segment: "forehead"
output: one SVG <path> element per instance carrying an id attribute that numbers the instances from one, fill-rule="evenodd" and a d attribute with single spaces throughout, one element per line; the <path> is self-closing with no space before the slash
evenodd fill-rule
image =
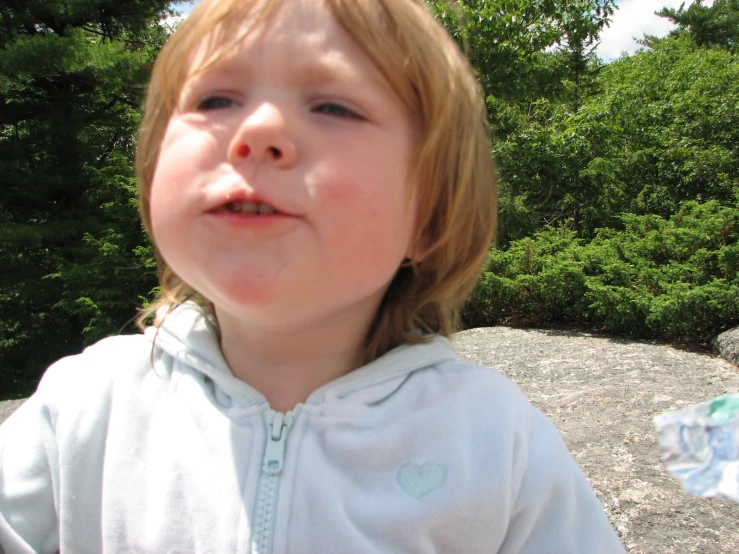
<path id="1" fill-rule="evenodd" d="M 288 2 L 268 2 L 255 5 L 238 24 L 222 24 L 204 34 L 203 38 L 195 44 L 191 52 L 188 70 L 188 79 L 217 65 L 221 69 L 248 61 L 252 65 L 257 65 L 263 60 L 268 60 L 271 67 L 283 67 L 300 65 L 309 66 L 315 72 L 362 73 L 376 80 L 384 82 L 378 69 L 336 19 L 328 5 L 322 0 L 295 0 Z"/>

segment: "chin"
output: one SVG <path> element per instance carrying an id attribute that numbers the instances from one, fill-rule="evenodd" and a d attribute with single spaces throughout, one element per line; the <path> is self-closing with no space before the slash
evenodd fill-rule
<path id="1" fill-rule="evenodd" d="M 217 306 L 221 306 L 228 309 L 229 312 L 234 313 L 268 309 L 276 303 L 278 299 L 278 294 L 274 289 L 268 288 L 241 287 L 237 288 L 231 288 L 213 295 L 214 299 L 212 302 Z"/>

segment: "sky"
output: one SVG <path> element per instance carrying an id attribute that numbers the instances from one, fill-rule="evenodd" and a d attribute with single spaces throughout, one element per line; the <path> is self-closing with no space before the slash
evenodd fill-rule
<path id="1" fill-rule="evenodd" d="M 663 37 L 676 27 L 667 19 L 654 15 L 654 11 L 658 11 L 665 7 L 679 9 L 683 1 L 687 8 L 693 0 L 621 0 L 617 2 L 618 7 L 612 19 L 610 26 L 601 33 L 601 43 L 597 51 L 600 58 L 609 61 L 619 57 L 623 51 L 632 54 L 641 47 L 633 38 L 641 38 L 646 34 Z M 713 4 L 713 0 L 706 0 L 703 5 L 709 6 Z"/>
<path id="2" fill-rule="evenodd" d="M 610 61 L 619 57 L 623 51 L 633 55 L 641 46 L 635 41 L 647 34 L 664 37 L 675 27 L 669 20 L 657 16 L 653 13 L 667 7 L 678 9 L 684 1 L 687 7 L 693 0 L 617 0 L 618 8 L 613 16 L 610 26 L 601 33 L 601 43 L 597 50 L 599 57 L 605 61 Z M 184 13 L 189 12 L 192 8 L 192 4 L 175 4 L 175 8 Z M 712 6 L 713 0 L 706 0 L 703 5 Z"/>

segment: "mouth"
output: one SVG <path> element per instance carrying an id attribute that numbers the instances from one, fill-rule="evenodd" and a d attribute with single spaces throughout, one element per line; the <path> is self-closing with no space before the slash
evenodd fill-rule
<path id="1" fill-rule="evenodd" d="M 241 201 L 235 201 L 229 202 L 215 209 L 212 213 L 224 213 L 250 215 L 273 215 L 279 213 L 271 206 L 263 202 L 257 202 Z"/>

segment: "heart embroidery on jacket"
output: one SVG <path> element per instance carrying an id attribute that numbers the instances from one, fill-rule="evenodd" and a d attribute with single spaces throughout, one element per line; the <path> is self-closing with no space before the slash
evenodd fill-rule
<path id="1" fill-rule="evenodd" d="M 437 462 L 427 462 L 422 466 L 412 463 L 405 463 L 399 470 L 397 476 L 397 480 L 402 490 L 411 496 L 419 500 L 440 489 L 446 481 L 447 473 L 447 469 L 445 465 Z"/>

